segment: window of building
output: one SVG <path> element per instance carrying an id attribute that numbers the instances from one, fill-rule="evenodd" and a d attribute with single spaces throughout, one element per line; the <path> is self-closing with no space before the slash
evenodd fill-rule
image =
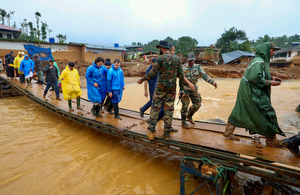
<path id="1" fill-rule="evenodd" d="M 3 33 L 0 33 L 0 38 L 3 38 Z"/>
<path id="2" fill-rule="evenodd" d="M 202 58 L 204 57 L 205 53 L 206 52 L 199 52 L 199 57 Z"/>
<path id="3" fill-rule="evenodd" d="M 7 39 L 12 39 L 11 34 L 7 34 Z"/>

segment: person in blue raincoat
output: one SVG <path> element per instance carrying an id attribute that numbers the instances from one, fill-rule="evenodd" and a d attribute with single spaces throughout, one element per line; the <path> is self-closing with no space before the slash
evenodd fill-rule
<path id="1" fill-rule="evenodd" d="M 93 104 L 91 111 L 94 116 L 101 117 L 100 110 L 101 105 L 106 95 L 106 77 L 108 70 L 103 64 L 104 64 L 104 59 L 101 57 L 97 57 L 93 63 L 93 65 L 89 66 L 86 72 L 87 88 L 88 94 L 88 98 Z"/>
<path id="2" fill-rule="evenodd" d="M 111 69 L 110 68 L 107 74 L 107 92 L 109 93 L 109 97 L 111 97 L 114 110 L 115 118 L 120 119 L 121 119 L 119 115 L 119 108 L 118 104 L 121 100 L 122 99 L 123 91 L 125 88 L 124 75 L 122 70 L 120 66 L 120 61 L 119 59 L 115 59 L 114 62 L 114 64 Z"/>
<path id="3" fill-rule="evenodd" d="M 34 68 L 35 64 L 34 61 L 30 59 L 28 55 L 25 55 L 23 60 L 21 61 L 20 68 L 20 69 L 18 70 L 23 71 L 28 87 L 31 83 L 31 81 L 33 76 Z"/>

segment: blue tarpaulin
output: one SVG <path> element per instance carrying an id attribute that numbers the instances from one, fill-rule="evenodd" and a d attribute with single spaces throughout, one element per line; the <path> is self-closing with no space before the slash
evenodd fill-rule
<path id="1" fill-rule="evenodd" d="M 45 48 L 37 47 L 33 45 L 25 45 L 24 43 L 24 47 L 27 51 L 30 56 L 33 56 L 34 54 L 38 54 L 40 59 L 42 60 L 40 61 L 46 61 L 50 59 L 52 59 L 52 57 L 51 48 Z"/>

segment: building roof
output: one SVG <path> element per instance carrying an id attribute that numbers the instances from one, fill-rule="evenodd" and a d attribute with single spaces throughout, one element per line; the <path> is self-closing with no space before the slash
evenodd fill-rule
<path id="1" fill-rule="evenodd" d="M 126 45 L 123 47 L 128 48 L 144 48 L 142 46 L 134 45 Z"/>
<path id="2" fill-rule="evenodd" d="M 14 28 L 1 24 L 0 25 L 0 30 L 5 30 L 9 31 L 22 32 L 19 30 Z"/>
<path id="3" fill-rule="evenodd" d="M 126 49 L 122 47 L 111 47 L 107 46 L 95 45 L 87 44 L 86 47 L 92 49 L 98 49 L 113 50 L 117 50 L 122 51 Z"/>
<path id="4" fill-rule="evenodd" d="M 246 56 L 251 57 L 255 57 L 255 55 L 254 54 L 239 50 L 238 50 L 231 52 L 227 53 L 223 53 L 222 56 L 225 64 L 226 64 L 235 60 L 241 57 Z"/>
<path id="5" fill-rule="evenodd" d="M 277 51 L 276 54 L 289 52 L 290 51 L 300 51 L 300 44 L 294 47 L 283 48 Z M 293 43 L 295 43 L 294 41 Z"/>

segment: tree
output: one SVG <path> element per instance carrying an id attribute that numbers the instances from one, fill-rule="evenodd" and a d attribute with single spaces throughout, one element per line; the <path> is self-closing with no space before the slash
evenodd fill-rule
<path id="1" fill-rule="evenodd" d="M 183 55 L 183 56 L 187 57 L 188 53 L 194 52 L 196 49 L 197 44 L 198 44 L 197 40 L 188 36 L 183 36 L 178 39 L 177 50 L 178 53 Z"/>
<path id="2" fill-rule="evenodd" d="M 172 46 L 176 46 L 178 43 L 178 41 L 173 39 L 174 38 L 172 38 L 168 36 L 168 37 L 163 40 L 168 41 L 168 43 L 174 45 Z"/>
<path id="3" fill-rule="evenodd" d="M 53 32 L 52 29 L 48 29 L 49 37 L 50 39 L 50 33 Z"/>
<path id="4" fill-rule="evenodd" d="M 39 18 L 41 17 L 41 13 L 37 12 L 35 12 L 35 18 L 36 16 L 37 24 L 36 33 L 38 37 L 38 39 L 40 39 L 40 35 L 39 22 Z"/>
<path id="5" fill-rule="evenodd" d="M 28 34 L 28 26 L 27 19 L 23 19 L 23 22 L 20 22 L 21 26 L 21 30 L 23 34 L 24 32 L 27 36 Z"/>
<path id="6" fill-rule="evenodd" d="M 5 24 L 5 17 L 7 16 L 7 12 L 3 9 L 0 9 L 0 12 L 2 24 Z"/>
<path id="7" fill-rule="evenodd" d="M 264 37 L 260 37 L 256 40 L 256 44 L 261 44 L 267 42 L 271 42 L 271 37 L 268 35 L 264 35 Z"/>
<path id="8" fill-rule="evenodd" d="M 14 15 L 15 11 L 11 11 L 11 9 L 9 13 L 8 12 L 6 16 L 7 18 L 7 25 L 10 26 L 10 20 L 12 15 Z"/>
<path id="9" fill-rule="evenodd" d="M 158 52 L 159 51 L 158 48 L 155 47 L 159 44 L 159 40 L 155 39 L 155 40 L 150 41 L 152 42 L 148 42 L 148 44 L 144 44 L 143 47 L 143 51 L 145 52 L 154 51 Z"/>
<path id="10" fill-rule="evenodd" d="M 49 25 L 45 22 L 41 21 L 42 25 L 41 29 L 42 33 L 42 40 L 45 41 L 47 37 L 47 33 L 46 29 L 48 26 Z"/>
<path id="11" fill-rule="evenodd" d="M 59 34 L 55 37 L 57 37 L 59 43 L 63 43 L 66 42 L 67 38 L 66 35 Z"/>
<path id="12" fill-rule="evenodd" d="M 30 37 L 34 38 L 32 37 L 34 37 L 33 24 L 32 22 L 29 22 L 28 25 L 30 29 Z"/>
<path id="13" fill-rule="evenodd" d="M 133 46 L 137 45 L 136 42 L 133 42 L 132 45 L 135 45 Z"/>
<path id="14" fill-rule="evenodd" d="M 221 53 L 225 53 L 233 50 L 233 49 L 237 50 L 236 49 L 240 48 L 240 44 L 245 44 L 250 43 L 247 37 L 246 32 L 242 30 L 238 30 L 237 28 L 233 27 L 226 31 L 225 31 L 217 41 L 216 43 L 216 47 L 221 49 L 220 54 L 221 56 Z M 246 47 L 245 47 L 243 48 L 248 48 Z M 250 44 L 249 47 L 250 49 Z M 248 51 L 250 51 L 249 49 Z"/>
<path id="15" fill-rule="evenodd" d="M 15 21 L 12 27 L 16 29 L 17 29 L 17 26 Z"/>

